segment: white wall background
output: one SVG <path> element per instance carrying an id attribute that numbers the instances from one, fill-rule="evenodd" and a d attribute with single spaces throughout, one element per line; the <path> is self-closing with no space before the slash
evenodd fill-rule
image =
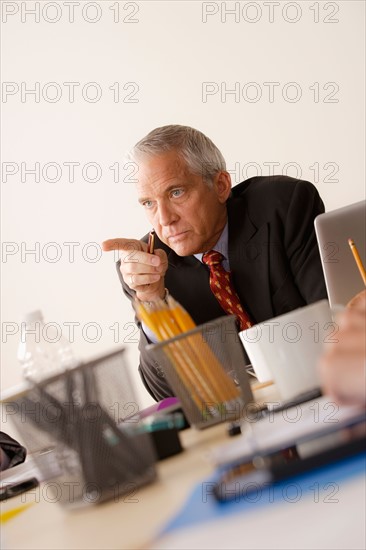
<path id="1" fill-rule="evenodd" d="M 24 312 L 41 307 L 47 320 L 57 322 L 68 331 L 65 323 L 76 322 L 74 349 L 84 359 L 125 344 L 128 350 L 129 366 L 135 377 L 141 407 L 151 402 L 136 374 L 138 359 L 136 337 L 130 305 L 122 296 L 112 254 L 102 256 L 96 243 L 112 237 L 139 237 L 150 229 L 135 199 L 133 183 L 128 181 L 129 170 L 123 166 L 123 153 L 152 128 L 173 122 L 195 126 L 210 136 L 223 151 L 235 183 L 257 173 L 268 174 L 276 162 L 274 173 L 284 172 L 315 182 L 328 211 L 365 198 L 365 7 L 364 1 L 312 2 L 205 2 L 193 1 L 83 2 L 1 2 L 2 13 L 2 224 L 1 381 L 3 390 L 21 381 L 16 356 L 19 323 Z M 40 180 L 25 170 L 34 168 L 39 162 Z M 74 182 L 70 175 L 69 162 L 76 162 Z M 39 96 L 26 92 L 39 86 Z M 119 166 L 118 180 L 111 166 Z M 237 94 L 225 94 L 225 90 L 236 90 Z M 211 95 L 203 95 L 203 89 L 210 89 Z M 74 99 L 69 93 L 74 82 Z M 97 90 L 101 97 L 94 101 Z"/>

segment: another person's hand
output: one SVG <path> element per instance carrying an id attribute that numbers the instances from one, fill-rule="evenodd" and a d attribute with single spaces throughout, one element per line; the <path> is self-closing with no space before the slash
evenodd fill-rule
<path id="1" fill-rule="evenodd" d="M 353 305 L 338 315 L 336 321 L 340 329 L 336 335 L 337 342 L 325 344 L 323 354 L 319 362 L 320 374 L 324 393 L 333 396 L 339 403 L 357 403 L 366 404 L 366 293 L 360 293 L 355 300 Z"/>
<path id="2" fill-rule="evenodd" d="M 164 279 L 168 266 L 167 254 L 161 249 L 156 249 L 153 254 L 148 253 L 148 248 L 146 243 L 138 240 L 130 239 L 117 238 L 105 241 L 101 244 L 104 251 L 118 250 L 120 254 L 120 270 L 124 281 L 128 287 L 136 292 L 136 296 L 139 300 L 146 301 L 156 301 L 165 297 L 165 286 Z"/>
<path id="3" fill-rule="evenodd" d="M 366 290 L 363 290 L 356 295 L 348 302 L 347 307 L 353 309 L 357 309 L 365 312 L 366 315 Z"/>

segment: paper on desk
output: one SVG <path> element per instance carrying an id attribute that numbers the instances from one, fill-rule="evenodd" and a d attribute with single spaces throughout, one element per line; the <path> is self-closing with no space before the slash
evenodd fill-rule
<path id="1" fill-rule="evenodd" d="M 356 548 L 364 549 L 365 527 L 366 454 L 362 453 L 357 455 L 302 474 L 291 479 L 279 481 L 272 485 L 266 484 L 253 493 L 242 492 L 233 500 L 223 503 L 216 501 L 213 492 L 213 487 L 218 480 L 217 472 L 196 484 L 181 509 L 168 523 L 150 548 L 159 549 L 205 548 L 210 549 L 246 548 L 276 550 L 325 548 L 329 550 Z M 349 512 L 352 508 L 351 518 Z"/>
<path id="2" fill-rule="evenodd" d="M 271 412 L 264 418 L 256 422 L 243 422 L 244 433 L 236 438 L 231 442 L 212 449 L 208 456 L 209 460 L 218 466 L 239 459 L 244 459 L 251 456 L 256 452 L 261 453 L 276 450 L 280 446 L 292 445 L 301 440 L 305 440 L 308 436 L 329 432 L 339 428 L 353 419 L 360 418 L 365 415 L 365 408 L 356 405 L 348 406 L 341 406 L 334 402 L 327 396 L 324 396 L 277 413 Z"/>
<path id="3" fill-rule="evenodd" d="M 326 550 L 365 549 L 365 487 L 364 467 L 353 477 L 339 481 L 339 491 L 336 507 L 328 497 L 330 493 L 326 491 L 321 494 L 322 498 L 317 502 L 312 491 L 304 492 L 296 503 L 283 500 L 279 502 L 268 502 L 259 507 L 255 505 L 243 509 L 240 503 L 232 505 L 232 513 L 220 516 L 212 514 L 210 518 L 164 533 L 159 539 L 149 546 L 150 550 L 175 550 L 188 549 L 214 550 L 241 549 L 245 548 L 255 550 L 291 550 L 318 549 Z M 218 507 L 222 512 L 226 505 Z M 313 486 L 313 482 L 307 484 Z"/>

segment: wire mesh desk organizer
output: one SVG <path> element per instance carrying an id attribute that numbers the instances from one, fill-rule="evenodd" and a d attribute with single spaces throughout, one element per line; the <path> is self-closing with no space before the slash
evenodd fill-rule
<path id="1" fill-rule="evenodd" d="M 167 301 L 149 305 L 136 301 L 135 306 L 137 315 L 155 334 L 160 343 L 147 346 L 160 365 L 169 384 L 181 401 L 184 412 L 191 425 L 200 429 L 222 422 L 237 419 L 244 415 L 246 405 L 252 401 L 252 394 L 245 368 L 244 354 L 238 335 L 234 316 L 224 316 L 212 322 L 197 327 L 187 312 L 169 295 Z"/>
<path id="2" fill-rule="evenodd" d="M 37 464 L 37 454 L 50 448 L 59 469 L 59 476 L 49 487 L 54 500 L 66 505 L 80 506 L 99 503 L 111 498 L 117 499 L 121 495 L 133 492 L 137 487 L 156 479 L 155 455 L 149 434 L 138 432 L 137 425 L 123 420 L 131 411 L 131 406 L 136 406 L 133 390 L 126 369 L 122 350 L 46 379 L 35 385 L 7 403 L 8 413 L 10 404 L 15 412 L 12 417 L 19 432 Z"/>

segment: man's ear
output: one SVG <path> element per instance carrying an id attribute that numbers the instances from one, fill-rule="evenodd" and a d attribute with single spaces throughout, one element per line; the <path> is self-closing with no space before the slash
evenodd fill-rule
<path id="1" fill-rule="evenodd" d="M 215 188 L 220 203 L 225 203 L 229 197 L 231 192 L 231 177 L 229 173 L 225 171 L 220 171 L 216 176 L 214 183 Z"/>

